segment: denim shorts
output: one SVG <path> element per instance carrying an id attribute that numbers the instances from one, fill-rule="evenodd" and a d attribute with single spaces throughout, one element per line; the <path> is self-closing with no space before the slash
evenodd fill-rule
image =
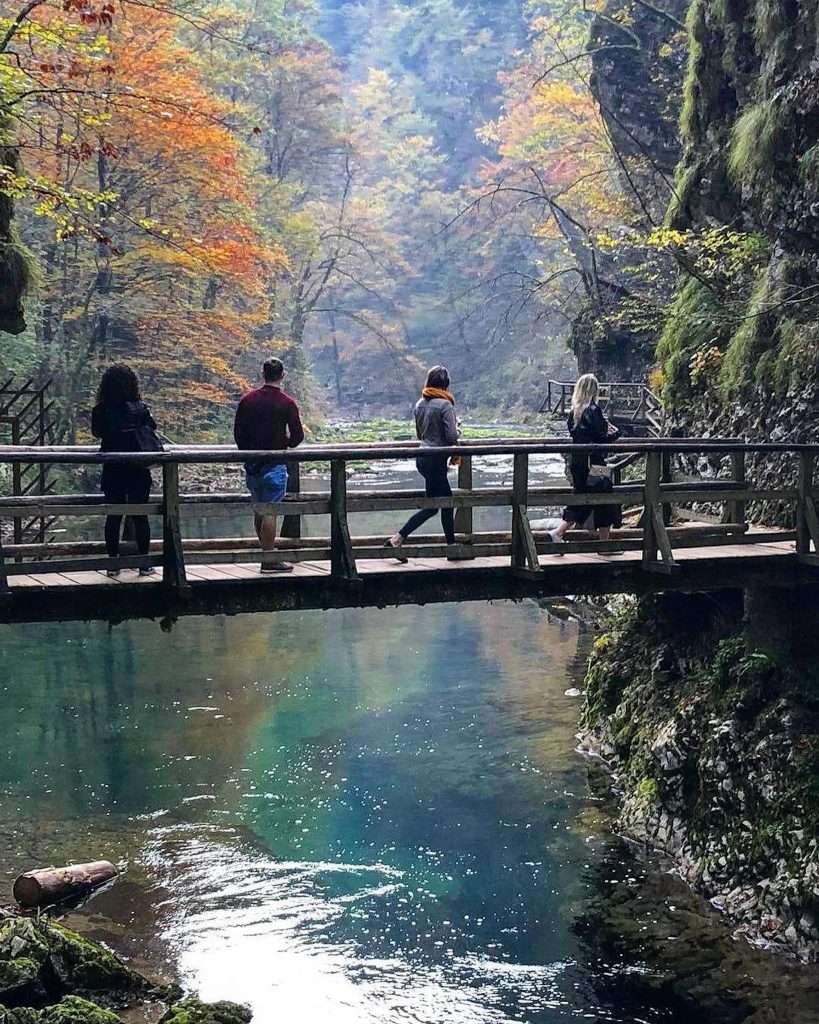
<path id="1" fill-rule="evenodd" d="M 286 493 L 288 481 L 288 475 L 286 466 L 282 464 L 264 469 L 257 474 L 246 469 L 246 481 L 253 503 L 276 503 L 282 501 Z"/>

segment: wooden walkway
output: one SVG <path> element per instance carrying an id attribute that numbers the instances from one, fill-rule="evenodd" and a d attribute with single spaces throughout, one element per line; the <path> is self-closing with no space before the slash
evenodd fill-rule
<path id="1" fill-rule="evenodd" d="M 792 541 L 681 548 L 676 555 L 680 571 L 670 575 L 643 572 L 641 551 L 628 551 L 611 558 L 592 553 L 539 556 L 539 570 L 512 568 L 507 557 L 481 557 L 453 563 L 436 558 L 411 558 L 405 565 L 389 559 L 357 559 L 358 581 L 340 584 L 333 579 L 330 561 L 300 562 L 287 574 L 261 575 L 256 561 L 189 566 L 187 589 L 182 595 L 164 587 L 161 568 L 153 577 L 140 577 L 135 570 L 123 570 L 118 578 L 107 577 L 103 571 L 71 571 L 15 575 L 8 579 L 13 599 L 0 603 L 0 621 L 64 621 L 93 619 L 172 618 L 191 615 L 353 607 L 377 607 L 462 601 L 559 597 L 574 594 L 650 593 L 661 590 L 693 591 L 731 589 L 757 585 L 791 587 L 816 581 L 818 574 L 798 561 Z"/>
<path id="2" fill-rule="evenodd" d="M 0 496 L 0 516 L 14 523 L 29 516 L 89 521 L 91 536 L 100 537 L 103 516 L 144 515 L 161 519 L 161 535 L 148 554 L 108 558 L 100 541 L 65 540 L 0 546 L 0 622 L 151 618 L 308 608 L 375 607 L 415 603 L 622 593 L 642 594 L 665 590 L 714 590 L 762 585 L 791 587 L 819 580 L 819 519 L 813 470 L 819 446 L 746 443 L 711 439 L 632 440 L 607 446 L 622 466 L 627 458 L 630 478 L 607 493 L 576 493 L 559 480 L 546 487 L 530 482 L 529 457 L 544 454 L 599 455 L 599 448 L 550 439 L 531 438 L 468 443 L 438 452 L 462 458 L 453 497 L 431 498 L 416 490 L 347 490 L 349 463 L 415 459 L 416 444 L 306 446 L 290 452 L 238 453 L 234 447 L 170 448 L 162 453 L 101 453 L 89 448 L 0 448 L 0 465 L 43 464 L 81 467 L 114 461 L 161 466 L 162 490 L 143 505 L 107 505 L 101 496 L 83 494 Z M 180 466 L 238 463 L 249 457 L 288 461 L 292 492 L 280 503 L 255 507 L 259 513 L 283 516 L 282 537 L 272 558 L 296 563 L 293 573 L 261 575 L 255 539 L 220 536 L 214 526 L 208 539 L 189 537 L 189 521 L 250 514 L 247 494 L 184 494 L 180 486 Z M 458 544 L 448 549 L 440 536 L 413 536 L 404 547 L 408 563 L 400 565 L 383 550 L 383 536 L 352 536 L 348 513 L 396 513 L 418 508 L 454 510 Z M 632 525 L 605 543 L 582 531 L 572 531 L 560 546 L 529 517 L 533 510 L 617 505 L 632 510 Z M 761 488 L 746 480 L 746 456 L 763 465 L 768 454 L 791 460 L 795 485 Z M 512 487 L 473 487 L 472 459 L 484 455 L 513 457 Z M 749 528 L 748 506 L 759 502 L 785 510 L 795 524 L 792 531 Z M 674 455 L 705 455 L 720 474 L 708 480 L 681 478 L 674 470 Z M 491 533 L 474 530 L 474 509 L 483 507 L 511 511 L 511 530 Z M 299 491 L 300 463 L 330 464 L 329 491 Z M 329 536 L 301 537 L 304 516 L 329 517 Z M 703 522 L 681 526 L 675 512 L 693 508 L 710 509 Z M 137 568 L 155 567 L 154 576 L 138 577 Z M 624 548 L 618 557 L 607 556 L 615 546 Z M 104 570 L 117 568 L 121 574 L 111 579 Z"/>

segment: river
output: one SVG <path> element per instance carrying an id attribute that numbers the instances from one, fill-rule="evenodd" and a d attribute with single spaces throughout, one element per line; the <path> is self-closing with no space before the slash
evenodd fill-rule
<path id="1" fill-rule="evenodd" d="M 726 924 L 671 875 L 612 834 L 607 785 L 600 768 L 575 752 L 579 688 L 591 637 L 532 603 L 495 603 L 183 619 L 167 634 L 151 622 L 0 627 L 0 672 L 4 710 L 0 724 L 0 866 L 6 879 L 30 865 L 106 857 L 128 865 L 122 880 L 70 917 L 70 922 L 155 973 L 180 979 L 207 997 L 251 1002 L 259 1020 L 375 1024 L 618 1022 L 739 1022 L 781 1006 L 785 989 L 795 1022 L 816 1005 L 815 973 L 735 943 Z"/>

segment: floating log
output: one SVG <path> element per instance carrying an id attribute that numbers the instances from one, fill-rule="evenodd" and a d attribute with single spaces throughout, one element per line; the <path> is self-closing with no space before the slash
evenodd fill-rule
<path id="1" fill-rule="evenodd" d="M 118 869 L 109 861 L 98 861 L 89 863 L 55 868 L 38 869 L 21 874 L 15 881 L 13 887 L 13 895 L 18 904 L 27 909 L 41 908 L 70 899 L 86 895 L 118 875 Z"/>

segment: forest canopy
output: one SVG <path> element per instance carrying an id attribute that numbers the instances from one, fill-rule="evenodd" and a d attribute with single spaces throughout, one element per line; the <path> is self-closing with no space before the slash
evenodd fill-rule
<path id="1" fill-rule="evenodd" d="M 594 86 L 594 54 L 625 47 L 617 41 L 589 42 L 601 17 L 632 36 L 627 5 L 622 16 L 559 0 L 322 0 L 33 0 L 23 5 L 0 2 L 0 97 L 2 121 L 0 188 L 16 214 L 5 248 L 27 270 L 29 288 L 25 330 L 0 342 L 0 368 L 42 379 L 53 378 L 59 409 L 57 440 L 72 441 L 85 432 L 85 416 L 101 366 L 118 358 L 133 364 L 172 435 L 223 437 L 227 409 L 256 373 L 260 357 L 274 351 L 288 361 L 293 389 L 313 412 L 405 410 L 428 363 L 447 361 L 467 405 L 490 415 L 537 406 L 547 377 L 572 372 L 578 318 L 603 345 L 625 333 L 655 332 L 665 297 L 662 259 L 647 287 L 631 288 L 645 254 L 635 248 L 635 232 L 651 229 L 649 207 L 661 201 L 643 181 L 650 159 L 624 157 Z M 685 35 L 666 24 L 666 35 L 637 42 L 675 70 Z"/>

